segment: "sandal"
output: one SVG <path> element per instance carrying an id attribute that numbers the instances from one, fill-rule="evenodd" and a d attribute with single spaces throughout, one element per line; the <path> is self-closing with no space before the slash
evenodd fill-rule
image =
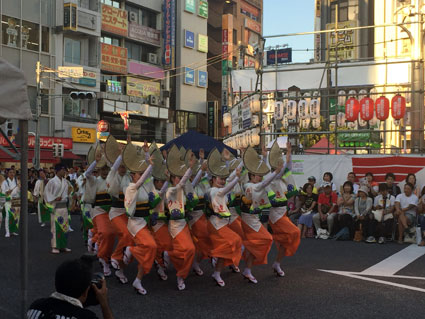
<path id="1" fill-rule="evenodd" d="M 144 289 L 140 282 L 140 280 L 138 284 L 136 282 L 135 284 L 136 280 L 135 281 L 135 282 L 133 282 L 133 286 L 137 293 L 141 295 L 146 295 L 147 293 L 146 289 Z"/>
<path id="2" fill-rule="evenodd" d="M 181 291 L 185 289 L 185 285 L 184 280 L 183 278 L 177 277 L 177 287 L 179 291 Z"/>
<path id="3" fill-rule="evenodd" d="M 54 254 L 59 254 L 60 252 L 58 249 L 54 248 L 52 248 L 51 253 Z"/>
<path id="4" fill-rule="evenodd" d="M 157 271 L 157 273 L 161 280 L 166 281 L 168 278 L 167 274 L 165 272 L 164 268 L 163 268 L 160 266 L 158 266 Z"/>
<path id="5" fill-rule="evenodd" d="M 280 277 L 284 277 L 285 275 L 284 271 L 279 267 L 281 266 L 273 266 L 273 270 L 275 274 L 276 273 L 277 276 Z"/>
<path id="6" fill-rule="evenodd" d="M 71 252 L 71 249 L 67 248 L 62 249 L 59 251 L 64 252 L 66 253 Z"/>
<path id="7" fill-rule="evenodd" d="M 203 276 L 203 274 L 204 274 L 202 270 L 198 265 L 197 267 L 193 267 L 193 272 L 198 276 Z"/>
<path id="8" fill-rule="evenodd" d="M 244 278 L 248 280 L 249 280 L 250 284 L 251 283 L 257 284 L 258 282 L 256 278 L 251 274 L 243 274 Z"/>
<path id="9" fill-rule="evenodd" d="M 240 271 L 239 267 L 235 265 L 231 265 L 230 267 L 229 265 L 229 269 L 234 273 L 240 273 Z"/>
<path id="10" fill-rule="evenodd" d="M 213 273 L 212 277 L 213 279 L 219 287 L 223 287 L 225 286 L 225 282 L 222 280 L 220 276 L 218 277 L 220 278 L 216 278 Z"/>
<path id="11" fill-rule="evenodd" d="M 122 271 L 118 270 L 116 272 L 115 270 L 115 275 L 118 280 L 121 284 L 125 284 L 128 283 L 128 279 L 127 278 Z"/>
<path id="12" fill-rule="evenodd" d="M 112 259 L 111 257 L 111 266 L 116 270 L 120 270 L 119 262 L 115 259 Z"/>

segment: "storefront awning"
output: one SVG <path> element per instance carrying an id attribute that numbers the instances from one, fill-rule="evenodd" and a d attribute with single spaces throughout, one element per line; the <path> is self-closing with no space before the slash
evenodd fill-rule
<path id="1" fill-rule="evenodd" d="M 41 150 L 40 153 L 40 162 L 43 163 L 56 163 L 60 162 L 60 158 L 53 157 L 53 151 L 51 150 Z M 0 161 L 3 162 L 19 162 L 19 161 L 12 158 L 6 153 L 2 150 L 0 150 Z M 76 155 L 70 151 L 65 151 L 64 154 L 63 159 L 72 159 L 79 160 L 83 159 L 80 156 Z M 34 149 L 28 150 L 28 162 L 32 162 L 32 160 L 34 156 L 34 150 L 32 150 Z M 12 151 L 11 149 L 8 150 Z M 18 150 L 19 152 L 19 147 Z"/>

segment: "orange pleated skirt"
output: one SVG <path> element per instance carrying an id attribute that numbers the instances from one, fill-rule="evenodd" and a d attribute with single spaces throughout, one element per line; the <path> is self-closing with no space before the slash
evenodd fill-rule
<path id="1" fill-rule="evenodd" d="M 177 272 L 177 276 L 185 279 L 188 275 L 191 269 L 194 259 L 196 250 L 187 224 L 182 231 L 174 238 L 171 239 L 172 243 L 172 249 L 169 253 L 169 256 L 172 263 Z"/>
<path id="2" fill-rule="evenodd" d="M 110 258 L 114 249 L 115 239 L 117 234 L 114 227 L 111 222 L 107 213 L 106 213 L 95 216 L 93 219 L 93 221 L 97 228 L 98 234 L 98 257 L 108 262 Z"/>
<path id="3" fill-rule="evenodd" d="M 148 228 L 149 227 L 145 227 L 137 232 L 136 236 L 133 237 L 135 245 L 136 246 L 130 247 L 131 253 L 138 262 L 139 266 L 138 267 L 143 269 L 143 274 L 148 274 L 150 271 L 154 261 L 156 255 L 157 245 L 151 233 Z"/>
<path id="4" fill-rule="evenodd" d="M 267 264 L 267 257 L 272 245 L 273 239 L 270 233 L 265 229 L 262 224 L 258 232 L 254 230 L 242 220 L 242 227 L 244 234 L 243 244 L 245 245 L 244 258 L 245 260 L 248 252 L 254 256 L 253 265 Z"/>
<path id="5" fill-rule="evenodd" d="M 164 251 L 170 252 L 172 249 L 172 244 L 171 237 L 168 230 L 168 226 L 166 223 L 160 227 L 156 232 L 153 232 L 154 237 L 157 245 L 157 251 L 155 260 L 163 267 L 165 267 L 163 256 Z"/>
<path id="6" fill-rule="evenodd" d="M 242 227 L 242 221 L 241 217 L 236 218 L 230 225 L 229 223 L 229 228 L 236 233 L 243 239 L 244 235 L 244 233 Z"/>
<path id="7" fill-rule="evenodd" d="M 208 222 L 204 214 L 191 226 L 191 232 L 194 238 L 193 239 L 196 248 L 196 252 L 201 255 L 203 259 L 208 258 L 210 255 L 211 245 L 212 247 L 211 240 L 209 235 L 208 226 Z"/>
<path id="8" fill-rule="evenodd" d="M 220 258 L 224 258 L 224 266 L 234 265 L 238 266 L 240 262 L 241 256 L 241 252 L 242 240 L 238 234 L 231 230 L 229 226 L 224 226 L 218 230 L 217 230 L 209 221 L 207 225 L 212 245 L 211 254 L 212 257 Z"/>
<path id="9" fill-rule="evenodd" d="M 126 214 L 121 215 L 116 217 L 111 220 L 113 226 L 118 237 L 118 242 L 113 253 L 111 258 L 112 258 L 118 261 L 122 261 L 123 257 L 123 248 L 128 246 L 132 246 L 134 244 L 133 237 L 129 232 L 127 226 L 128 222 L 128 218 Z"/>
<path id="10" fill-rule="evenodd" d="M 291 222 L 289 218 L 285 215 L 273 224 L 273 223 L 269 222 L 273 232 L 272 236 L 273 236 L 274 241 L 282 245 L 285 249 L 285 256 L 293 256 L 296 252 L 300 243 L 301 239 L 301 233 L 299 229 Z"/>

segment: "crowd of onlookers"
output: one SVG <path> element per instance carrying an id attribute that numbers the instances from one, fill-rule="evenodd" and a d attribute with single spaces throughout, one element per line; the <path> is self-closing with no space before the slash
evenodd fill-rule
<path id="1" fill-rule="evenodd" d="M 385 182 L 381 183 L 376 182 L 372 173 L 368 173 L 362 178 L 358 179 L 354 172 L 348 173 L 347 180 L 338 188 L 333 182 L 333 175 L 329 172 L 325 172 L 319 187 L 314 176 L 310 176 L 307 183 L 301 188 L 298 195 L 290 200 L 288 204 L 288 217 L 298 226 L 302 233 L 302 237 L 313 237 L 325 239 L 330 238 L 345 240 L 365 241 L 369 243 L 377 242 L 381 244 L 393 240 L 399 243 L 417 243 L 421 246 L 425 246 L 425 187 L 421 190 L 418 186 L 415 174 L 407 174 L 402 190 L 395 182 L 395 174 L 387 173 L 385 177 Z"/>

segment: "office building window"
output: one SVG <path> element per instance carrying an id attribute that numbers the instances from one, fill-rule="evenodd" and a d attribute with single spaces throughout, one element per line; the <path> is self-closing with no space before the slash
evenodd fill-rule
<path id="1" fill-rule="evenodd" d="M 31 22 L 26 21 L 22 20 L 21 34 L 22 48 L 35 51 L 39 51 L 39 25 Z"/>
<path id="2" fill-rule="evenodd" d="M 348 0 L 335 0 L 331 2 L 331 7 L 330 23 L 334 23 L 336 18 L 335 16 L 336 12 L 336 7 L 338 4 L 338 22 L 343 22 L 348 21 L 348 9 L 349 5 L 348 4 Z"/>
<path id="3" fill-rule="evenodd" d="M 15 18 L 10 17 L 3 15 L 2 18 L 2 44 L 14 47 L 20 47 L 20 34 L 18 24 L 19 26 L 19 20 Z"/>
<path id="4" fill-rule="evenodd" d="M 42 26 L 42 35 L 41 48 L 42 52 L 44 52 L 48 53 L 49 51 L 50 36 L 49 29 L 48 27 Z"/>
<path id="5" fill-rule="evenodd" d="M 120 3 L 119 1 L 109 0 L 101 0 L 101 3 L 103 3 L 110 6 L 117 8 L 120 8 Z"/>
<path id="6" fill-rule="evenodd" d="M 120 39 L 118 38 L 111 37 L 107 36 L 103 36 L 100 38 L 100 42 L 103 43 L 112 45 L 116 46 L 120 46 Z"/>
<path id="7" fill-rule="evenodd" d="M 152 46 L 139 44 L 133 42 L 127 41 L 126 40 L 125 47 L 127 48 L 128 52 L 128 58 L 131 59 L 138 61 L 149 62 L 149 53 L 157 54 L 157 48 Z"/>
<path id="8" fill-rule="evenodd" d="M 154 12 L 149 10 L 143 9 L 137 7 L 126 5 L 125 8 L 128 11 L 130 22 L 138 23 L 137 24 L 146 26 L 150 28 L 156 29 L 157 13 Z"/>
<path id="9" fill-rule="evenodd" d="M 64 53 L 64 61 L 70 63 L 77 64 L 81 64 L 81 41 L 72 39 L 73 38 L 64 38 L 64 48 L 65 46 Z"/>

